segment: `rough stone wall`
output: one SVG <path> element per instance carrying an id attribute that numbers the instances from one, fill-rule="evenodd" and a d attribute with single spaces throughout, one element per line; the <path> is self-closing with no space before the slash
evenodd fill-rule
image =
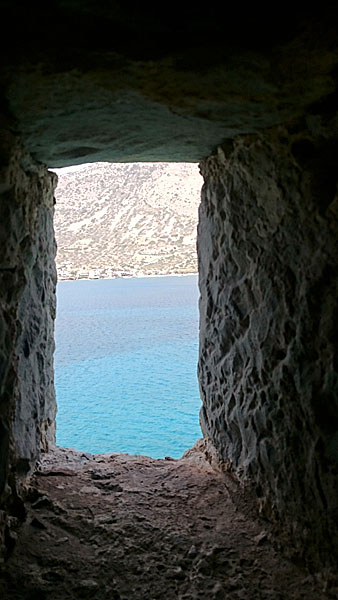
<path id="1" fill-rule="evenodd" d="M 48 172 L 46 168 L 34 163 L 28 155 L 22 151 L 11 134 L 3 133 L 0 151 L 2 165 L 0 186 L 0 366 L 0 499 L 2 508 L 6 507 L 7 516 L 17 517 L 21 512 L 20 489 L 35 463 L 41 449 L 47 449 L 49 441 L 54 441 L 56 406 L 53 381 L 53 321 L 55 314 L 55 296 L 56 274 L 54 262 L 55 246 L 53 231 L 53 194 L 57 176 Z M 5 512 L 0 511 L 0 536 L 6 535 Z"/>
<path id="2" fill-rule="evenodd" d="M 279 522 L 280 530 L 292 536 L 295 549 L 311 560 L 326 560 L 337 541 L 338 503 L 338 380 L 335 347 L 337 337 L 337 224 L 337 172 L 333 157 L 337 155 L 332 141 L 317 143 L 307 134 L 293 136 L 281 129 L 267 134 L 241 137 L 201 164 L 205 182 L 202 193 L 198 239 L 201 299 L 199 376 L 202 399 L 201 422 L 203 433 L 213 442 L 222 460 L 235 470 L 240 479 L 253 485 L 262 511 L 267 517 Z"/>

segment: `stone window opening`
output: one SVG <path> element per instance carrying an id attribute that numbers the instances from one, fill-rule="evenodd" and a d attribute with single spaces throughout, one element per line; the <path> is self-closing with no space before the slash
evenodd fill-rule
<path id="1" fill-rule="evenodd" d="M 98 597 L 104 599 L 220 597 L 282 597 L 314 599 L 338 596 L 337 567 L 338 430 L 336 341 L 337 337 L 337 56 L 337 9 L 313 4 L 304 11 L 286 6 L 246 10 L 238 3 L 226 4 L 226 16 L 211 3 L 202 10 L 170 10 L 163 20 L 159 11 L 141 4 L 132 11 L 127 3 L 56 2 L 50 6 L 5 2 L 3 19 L 14 43 L 5 42 L 1 69 L 0 300 L 0 551 L 9 561 L 5 580 L 0 579 L 0 596 L 18 598 Z M 200 336 L 198 377 L 203 405 L 200 418 L 204 441 L 181 461 L 171 461 L 107 456 L 90 458 L 61 449 L 54 451 L 56 409 L 53 366 L 56 271 L 54 262 L 53 201 L 56 178 L 45 166 L 92 160 L 199 160 L 204 178 L 198 232 Z"/>

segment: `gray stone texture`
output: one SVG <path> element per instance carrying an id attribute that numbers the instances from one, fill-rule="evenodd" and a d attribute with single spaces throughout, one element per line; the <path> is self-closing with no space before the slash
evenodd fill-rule
<path id="1" fill-rule="evenodd" d="M 292 534 L 295 547 L 306 554 L 329 555 L 337 541 L 328 535 L 330 527 L 334 531 L 338 513 L 337 495 L 338 451 L 338 374 L 336 353 L 338 304 L 337 299 L 337 173 L 335 163 L 328 158 L 323 172 L 323 151 L 308 135 L 294 137 L 282 129 L 263 135 L 241 137 L 201 164 L 204 181 L 198 233 L 200 288 L 200 341 L 199 376 L 202 401 L 201 424 L 204 435 L 211 439 L 223 461 L 245 482 L 255 486 L 258 501 L 265 516 L 279 521 L 279 529 Z"/>
<path id="2" fill-rule="evenodd" d="M 282 7 L 273 6 L 273 17 L 256 3 L 243 8 L 240 3 L 226 4 L 224 17 L 211 4 L 200 10 L 175 10 L 171 3 L 164 18 L 158 19 L 158 5 L 152 9 L 141 4 L 130 9 L 128 3 L 94 3 L 86 1 L 66 3 L 55 0 L 52 5 L 53 32 L 49 28 L 47 41 L 38 23 L 46 17 L 31 2 L 26 22 L 22 21 L 23 6 L 14 22 L 24 23 L 16 48 L 7 59 L 3 72 L 6 83 L 6 102 L 29 151 L 35 159 L 51 167 L 99 161 L 124 162 L 149 161 L 180 161 L 197 162 L 211 154 L 218 144 L 237 135 L 256 132 L 302 116 L 309 106 L 333 92 L 336 87 L 335 67 L 338 63 L 337 37 L 333 17 L 322 14 L 311 21 L 294 12 L 291 19 Z M 98 18 L 102 33 L 96 29 Z"/>
<path id="3" fill-rule="evenodd" d="M 54 262 L 55 248 L 53 229 L 53 194 L 57 176 L 48 172 L 46 168 L 35 163 L 18 145 L 13 136 L 3 134 L 1 146 L 2 168 L 1 172 L 0 227 L 0 432 L 1 453 L 0 470 L 0 493 L 1 503 L 6 505 L 11 516 L 18 516 L 21 512 L 20 500 L 21 488 L 27 476 L 35 465 L 41 449 L 46 450 L 49 442 L 54 441 L 56 405 L 53 381 L 53 321 L 55 314 L 55 296 L 56 274 Z M 4 532 L 5 514 L 0 512 L 1 533 Z"/>
<path id="4" fill-rule="evenodd" d="M 41 164 L 53 167 L 92 161 L 198 161 L 213 154 L 201 164 L 205 180 L 199 230 L 199 251 L 201 298 L 201 343 L 199 373 L 204 406 L 201 417 L 204 433 L 212 441 L 219 456 L 248 485 L 252 485 L 262 511 L 292 535 L 299 552 L 318 562 L 327 558 L 337 535 L 337 364 L 334 356 L 337 256 L 337 139 L 338 59 L 337 8 L 308 3 L 306 10 L 277 5 L 224 3 L 224 13 L 211 2 L 200 10 L 170 3 L 164 19 L 157 5 L 80 1 L 25 4 L 4 0 L 1 15 L 14 43 L 1 36 L 0 111 L 2 173 L 0 235 L 0 388 L 0 502 L 8 517 L 19 512 L 20 485 L 53 435 L 55 409 L 52 366 L 55 271 L 52 220 L 54 179 Z M 15 145 L 12 135 L 20 137 L 21 149 Z"/>

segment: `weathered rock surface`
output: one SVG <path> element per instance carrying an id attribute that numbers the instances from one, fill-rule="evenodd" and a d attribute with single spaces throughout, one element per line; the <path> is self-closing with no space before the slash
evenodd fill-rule
<path id="1" fill-rule="evenodd" d="M 247 501 L 242 505 L 243 493 L 229 475 L 214 471 L 205 458 L 205 442 L 201 442 L 181 460 L 155 460 L 147 457 L 118 454 L 91 456 L 64 450 L 45 456 L 29 491 L 30 501 L 27 505 L 27 519 L 11 557 L 3 571 L 2 593 L 9 600 L 27 600 L 33 598 L 53 600 L 81 599 L 85 598 L 125 600 L 156 599 L 163 600 L 222 599 L 265 600 L 269 598 L 319 600 L 335 598 L 337 581 L 331 578 L 324 581 L 287 561 L 278 550 L 268 524 L 262 519 L 252 520 Z"/>
<path id="2" fill-rule="evenodd" d="M 0 408 L 0 440 L 1 448 L 0 471 L 0 498 L 9 504 L 10 513 L 16 514 L 20 509 L 17 497 L 22 483 L 34 466 L 41 449 L 47 450 L 49 441 L 54 441 L 56 406 L 53 382 L 53 359 L 54 343 L 53 338 L 55 310 L 55 294 L 56 274 L 54 261 L 55 249 L 53 230 L 53 193 L 56 177 L 48 173 L 47 169 L 31 160 L 16 144 L 12 137 L 4 138 L 1 148 L 3 167 L 1 174 L 0 225 Z"/>
<path id="3" fill-rule="evenodd" d="M 202 430 L 241 478 L 255 484 L 257 497 L 262 509 L 280 521 L 280 528 L 289 529 L 306 553 L 329 556 L 338 539 L 330 539 L 329 530 L 334 531 L 337 517 L 338 473 L 338 375 L 335 361 L 338 305 L 337 296 L 337 218 L 338 198 L 336 189 L 337 171 L 329 157 L 323 164 L 315 142 L 310 137 L 293 139 L 286 131 L 278 130 L 267 135 L 238 138 L 232 149 L 228 148 L 201 164 L 205 180 L 201 202 L 198 242 L 200 282 L 200 345 L 199 376 L 203 406 L 201 413 Z"/>
<path id="4" fill-rule="evenodd" d="M 7 91 L 6 100 L 27 148 L 37 160 L 54 167 L 87 162 L 186 161 L 196 162 L 209 155 L 218 144 L 237 135 L 255 132 L 302 116 L 309 106 L 335 91 L 338 60 L 335 7 L 323 14 L 321 7 L 299 11 L 282 6 L 273 8 L 273 13 L 258 6 L 227 4 L 222 12 L 221 6 L 205 5 L 201 11 L 171 4 L 163 19 L 156 4 L 134 6 L 132 10 L 124 3 L 108 3 L 76 2 L 68 3 L 54 1 L 50 8 L 39 9 L 31 4 L 26 16 L 24 7 L 11 2 L 7 22 L 17 41 L 4 70 Z"/>
<path id="5" fill-rule="evenodd" d="M 21 142 L 20 158 L 4 172 L 1 256 L 2 272 L 0 349 L 2 370 L 1 423 L 1 505 L 9 514 L 18 514 L 17 483 L 39 455 L 41 433 L 54 415 L 51 360 L 54 269 L 52 265 L 54 247 L 51 220 L 52 184 L 43 167 L 37 167 L 26 154 L 27 150 L 39 161 L 53 167 L 97 160 L 117 161 L 200 160 L 221 146 L 220 155 L 203 163 L 206 180 L 199 236 L 202 302 L 200 379 L 205 408 L 202 414 L 204 431 L 214 442 L 220 457 L 253 487 L 265 513 L 279 518 L 280 529 L 292 531 L 300 552 L 318 565 L 337 560 L 337 362 L 333 352 L 337 331 L 334 322 L 337 263 L 337 209 L 336 188 L 338 60 L 337 8 L 316 4 L 301 11 L 284 3 L 270 8 L 225 3 L 226 15 L 213 3 L 191 13 L 186 5 L 169 6 L 165 20 L 156 5 L 92 2 L 15 3 L 3 1 L 3 19 L 14 43 L 9 46 L 5 35 L 1 39 L 2 48 L 0 124 L 3 133 L 5 164 L 9 164 L 8 138 L 14 134 Z M 81 577 L 88 594 L 95 588 L 95 578 Z M 14 542 L 8 533 L 7 550 Z"/>

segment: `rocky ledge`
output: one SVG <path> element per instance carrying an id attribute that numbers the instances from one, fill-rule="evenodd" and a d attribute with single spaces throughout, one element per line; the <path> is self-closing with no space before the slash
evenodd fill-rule
<path id="1" fill-rule="evenodd" d="M 13 550 L 3 570 L 2 597 L 12 600 L 46 599 L 59 600 L 93 598 L 102 600 L 179 599 L 291 599 L 316 600 L 335 597 L 338 590 L 331 580 L 331 586 L 283 558 L 275 543 L 266 521 L 253 519 L 248 496 L 244 496 L 231 474 L 213 470 L 208 458 L 207 442 L 201 440 L 179 460 L 169 459 L 157 460 L 142 456 L 123 454 L 89 455 L 59 448 L 44 457 L 28 491 L 26 522 L 16 534 L 12 531 Z"/>

